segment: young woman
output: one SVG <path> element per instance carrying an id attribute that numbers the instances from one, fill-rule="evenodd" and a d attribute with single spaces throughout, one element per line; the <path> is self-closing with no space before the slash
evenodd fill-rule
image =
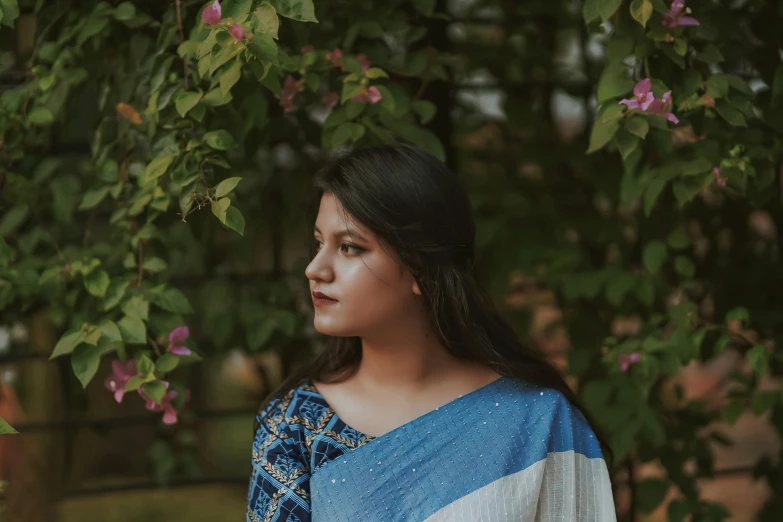
<path id="1" fill-rule="evenodd" d="M 557 370 L 536 352 L 522 345 L 476 281 L 473 272 L 475 227 L 470 203 L 455 174 L 434 157 L 410 145 L 399 143 L 353 151 L 328 166 L 317 176 L 315 198 L 318 208 L 313 231 L 317 247 L 306 270 L 315 307 L 314 327 L 329 338 L 325 351 L 282 383 L 263 406 L 256 419 L 247 518 L 249 522 L 448 521 L 483 522 L 552 521 L 605 522 L 616 520 L 609 474 L 597 436 L 580 404 Z"/>

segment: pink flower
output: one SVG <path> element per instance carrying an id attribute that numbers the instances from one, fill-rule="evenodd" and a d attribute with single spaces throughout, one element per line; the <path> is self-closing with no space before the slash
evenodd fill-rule
<path id="1" fill-rule="evenodd" d="M 220 4 L 218 0 L 215 0 L 214 3 L 207 7 L 202 11 L 202 19 L 205 23 L 209 25 L 213 25 L 219 22 L 221 18 L 222 13 L 222 9 Z"/>
<path id="2" fill-rule="evenodd" d="M 360 53 L 360 54 L 356 56 L 356 60 L 361 64 L 363 72 L 370 68 L 371 64 L 368 59 L 365 53 Z"/>
<path id="3" fill-rule="evenodd" d="M 638 352 L 634 352 L 630 354 L 620 354 L 618 359 L 620 363 L 620 367 L 621 371 L 626 372 L 630 367 L 630 366 L 639 362 L 641 358 L 641 356 Z"/>
<path id="4" fill-rule="evenodd" d="M 694 18 L 689 16 L 683 16 L 683 13 L 690 14 L 690 9 L 685 9 L 684 0 L 673 0 L 669 12 L 663 14 L 662 25 L 669 29 L 673 29 L 679 26 L 697 26 L 701 24 Z"/>
<path id="5" fill-rule="evenodd" d="M 339 48 L 335 48 L 332 52 L 327 52 L 325 56 L 327 60 L 330 60 L 334 66 L 342 66 L 341 58 L 343 57 L 343 51 Z"/>
<path id="6" fill-rule="evenodd" d="M 727 181 L 721 174 L 721 169 L 717 167 L 713 167 L 713 173 L 715 177 L 717 183 L 721 186 L 726 186 L 727 182 Z"/>
<path id="7" fill-rule="evenodd" d="M 180 326 L 171 331 L 169 335 L 169 344 L 168 351 L 174 354 L 187 356 L 192 354 L 192 350 L 182 345 L 189 337 L 189 328 L 186 326 Z"/>
<path id="8" fill-rule="evenodd" d="M 178 392 L 173 390 L 172 391 L 167 391 L 159 403 L 157 403 L 145 394 L 141 388 L 138 389 L 139 393 L 145 401 L 145 409 L 152 411 L 160 411 L 164 412 L 162 420 L 166 424 L 175 424 L 178 420 L 178 412 L 172 403 L 172 400 L 178 396 Z M 185 392 L 185 405 L 190 399 L 190 391 L 188 388 Z M 161 381 L 167 390 L 169 387 L 169 382 Z"/>
<path id="9" fill-rule="evenodd" d="M 658 114 L 662 115 L 667 119 L 675 124 L 679 123 L 679 119 L 669 111 L 672 107 L 671 94 L 671 90 L 663 94 L 662 99 L 654 99 L 648 108 L 648 112 L 652 114 Z"/>
<path id="10" fill-rule="evenodd" d="M 229 32 L 234 39 L 241 42 L 243 40 L 245 32 L 241 25 L 237 23 L 233 23 L 230 28 Z"/>
<path id="11" fill-rule="evenodd" d="M 124 388 L 128 381 L 134 376 L 139 375 L 134 360 L 129 360 L 126 364 L 119 360 L 115 360 L 111 362 L 112 368 L 112 373 L 108 375 L 105 381 L 105 387 L 114 393 L 114 397 L 117 403 L 121 403 L 123 399 L 125 392 Z"/>
<path id="12" fill-rule="evenodd" d="M 642 80 L 635 85 L 633 90 L 634 98 L 630 99 L 623 99 L 618 103 L 625 105 L 629 108 L 638 108 L 645 112 L 655 98 L 651 90 L 651 80 L 648 78 Z"/>
<path id="13" fill-rule="evenodd" d="M 333 91 L 322 97 L 321 102 L 325 105 L 330 107 L 334 107 L 339 101 L 339 94 Z"/>
<path id="14" fill-rule="evenodd" d="M 351 101 L 359 103 L 365 103 L 374 104 L 382 99 L 382 95 L 378 88 L 374 86 L 365 89 L 359 94 L 353 97 Z"/>
<path id="15" fill-rule="evenodd" d="M 702 101 L 705 106 L 709 107 L 713 107 L 715 106 L 715 102 L 713 98 L 709 95 L 706 94 L 702 96 Z"/>
<path id="16" fill-rule="evenodd" d="M 300 48 L 300 52 L 301 54 L 305 54 L 311 52 L 313 52 L 315 49 L 313 45 L 305 45 Z"/>
<path id="17" fill-rule="evenodd" d="M 303 87 L 299 83 L 290 73 L 286 78 L 282 87 L 282 91 L 280 96 L 278 96 L 280 106 L 284 108 L 284 112 L 291 112 L 297 109 L 294 103 L 294 98 L 297 92 L 303 91 Z"/>

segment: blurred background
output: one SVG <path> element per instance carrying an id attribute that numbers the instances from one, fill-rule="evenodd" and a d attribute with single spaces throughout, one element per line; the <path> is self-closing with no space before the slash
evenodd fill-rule
<path id="1" fill-rule="evenodd" d="M 524 0 L 247 0 L 203 1 L 0 0 L 0 415 L 18 434 L 0 436 L 0 474 L 4 521 L 232 521 L 245 519 L 253 420 L 262 400 L 290 371 L 317 353 L 323 340 L 312 328 L 312 307 L 305 272 L 312 226 L 304 210 L 313 175 L 334 151 L 405 137 L 448 163 L 469 190 L 477 222 L 478 276 L 523 339 L 552 357 L 607 432 L 617 457 L 611 472 L 619 521 L 778 521 L 783 519 L 783 471 L 780 467 L 783 281 L 780 258 L 783 223 L 783 65 L 783 5 L 775 0 Z M 116 363 L 134 364 L 132 383 Z M 176 423 L 162 423 L 162 412 L 178 411 Z M 186 325 L 187 339 L 172 340 L 171 332 Z M 113 386 L 129 390 L 118 404 Z"/>

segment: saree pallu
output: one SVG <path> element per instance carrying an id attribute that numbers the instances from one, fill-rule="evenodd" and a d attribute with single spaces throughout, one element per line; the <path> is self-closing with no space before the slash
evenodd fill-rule
<path id="1" fill-rule="evenodd" d="M 616 522 L 609 474 L 596 437 L 579 411 L 558 391 L 529 385 L 511 377 L 503 377 L 378 437 L 369 437 L 343 424 L 308 380 L 259 415 L 254 446 L 254 466 L 249 489 L 248 521 L 253 522 L 332 522 L 363 521 L 547 522 L 551 521 Z"/>

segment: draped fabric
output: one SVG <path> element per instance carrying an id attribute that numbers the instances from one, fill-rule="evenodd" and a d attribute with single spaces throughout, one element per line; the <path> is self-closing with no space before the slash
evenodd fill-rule
<path id="1" fill-rule="evenodd" d="M 616 522 L 609 474 L 597 440 L 583 416 L 560 392 L 531 385 L 511 377 L 503 377 L 376 438 L 361 433 L 342 422 L 308 379 L 264 408 L 256 418 L 252 468 L 248 494 L 247 522 L 443 521 L 469 522 L 548 522 L 553 521 Z"/>

